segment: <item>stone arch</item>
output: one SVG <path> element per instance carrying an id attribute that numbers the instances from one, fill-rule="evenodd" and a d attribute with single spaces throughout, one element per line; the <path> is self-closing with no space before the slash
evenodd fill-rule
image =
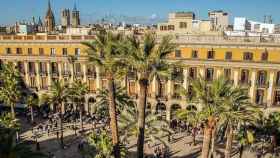
<path id="1" fill-rule="evenodd" d="M 172 104 L 170 108 L 170 115 L 171 119 L 170 117 L 171 120 L 175 118 L 176 118 L 176 112 L 181 109 L 182 109 L 181 105 L 176 103 L 174 104 Z"/>
<path id="2" fill-rule="evenodd" d="M 186 110 L 193 110 L 197 111 L 198 109 L 194 104 L 190 104 L 186 106 Z"/>
<path id="3" fill-rule="evenodd" d="M 165 118 L 166 116 L 166 110 L 167 112 L 166 108 L 167 109 L 165 104 L 161 102 L 160 102 L 156 104 L 156 114 L 158 114 L 162 117 L 160 118 Z"/>
<path id="4" fill-rule="evenodd" d="M 147 112 L 151 112 L 152 110 L 152 106 L 150 102 L 147 102 L 146 109 Z"/>

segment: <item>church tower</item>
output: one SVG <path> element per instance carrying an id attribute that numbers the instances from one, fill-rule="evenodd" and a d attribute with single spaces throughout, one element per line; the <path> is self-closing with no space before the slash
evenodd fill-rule
<path id="1" fill-rule="evenodd" d="M 48 2 L 48 7 L 47 12 L 45 18 L 45 29 L 47 33 L 50 33 L 55 31 L 55 20 L 53 12 L 51 8 L 51 5 L 50 0 Z"/>
<path id="2" fill-rule="evenodd" d="M 71 23 L 72 27 L 77 28 L 80 24 L 80 13 L 77 9 L 76 4 L 75 2 L 74 7 L 72 12 Z"/>

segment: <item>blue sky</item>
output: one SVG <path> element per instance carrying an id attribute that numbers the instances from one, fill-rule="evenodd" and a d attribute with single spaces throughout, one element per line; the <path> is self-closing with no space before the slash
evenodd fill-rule
<path id="1" fill-rule="evenodd" d="M 60 10 L 63 8 L 73 8 L 74 1 L 76 1 L 78 8 L 81 12 L 82 20 L 87 23 L 103 17 L 106 15 L 123 16 L 137 19 L 137 20 L 145 18 L 154 17 L 158 20 L 162 20 L 167 17 L 168 12 L 177 11 L 194 11 L 199 18 L 207 19 L 207 10 L 222 9 L 230 13 L 232 20 L 234 16 L 244 16 L 254 20 L 263 20 L 263 16 L 266 14 L 272 15 L 273 19 L 275 23 L 280 23 L 280 17 L 278 9 L 280 5 L 280 1 L 279 0 L 51 0 L 52 5 L 57 20 L 59 20 Z M 10 24 L 20 20 L 29 20 L 33 16 L 44 16 L 46 11 L 47 4 L 47 0 L 1 0 L 0 11 L 0 24 Z"/>

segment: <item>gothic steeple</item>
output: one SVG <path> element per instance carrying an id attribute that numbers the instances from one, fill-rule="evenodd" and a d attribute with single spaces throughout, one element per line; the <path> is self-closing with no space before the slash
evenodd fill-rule
<path id="1" fill-rule="evenodd" d="M 74 5 L 73 11 L 77 11 L 77 7 L 76 2 L 75 0 Z"/>
<path id="2" fill-rule="evenodd" d="M 77 28 L 80 24 L 80 13 L 77 8 L 76 1 L 74 4 L 74 7 L 72 11 L 71 22 L 71 26 L 75 28 Z"/>
<path id="3" fill-rule="evenodd" d="M 50 33 L 55 31 L 55 19 L 51 6 L 50 0 L 48 0 L 48 5 L 47 12 L 45 18 L 45 24 L 46 32 Z"/>

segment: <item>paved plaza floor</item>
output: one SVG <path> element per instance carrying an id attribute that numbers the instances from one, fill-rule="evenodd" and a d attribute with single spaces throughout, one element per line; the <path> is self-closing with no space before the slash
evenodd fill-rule
<path id="1" fill-rule="evenodd" d="M 45 134 L 38 138 L 38 142 L 40 143 L 40 150 L 46 154 L 51 154 L 55 155 L 55 158 L 82 158 L 82 157 L 78 150 L 78 145 L 85 137 L 78 132 L 76 136 L 74 130 L 70 129 L 65 129 L 64 134 L 64 138 L 65 148 L 61 150 L 60 144 L 55 133 L 49 135 Z M 169 145 L 170 149 L 170 156 L 173 158 L 196 158 L 200 157 L 201 151 L 202 140 L 202 136 L 197 136 L 197 146 L 191 146 L 190 144 L 192 140 L 191 136 L 188 136 L 184 133 L 178 133 L 173 135 L 173 139 Z M 129 142 L 128 146 L 129 150 L 129 158 L 134 158 L 136 151 L 136 138 L 129 138 Z M 27 130 L 27 126 L 25 130 L 21 135 L 22 139 L 34 141 L 32 130 Z M 153 153 L 154 147 L 156 147 L 156 144 L 150 144 L 150 148 L 147 143 L 145 146 L 145 155 L 152 155 Z M 222 145 L 216 145 L 216 154 L 215 158 L 220 158 L 223 154 L 223 150 L 224 146 Z M 256 158 L 256 155 L 254 153 L 246 152 L 245 151 L 244 158 Z M 90 124 L 86 124 L 85 127 L 86 131 L 89 132 L 91 131 L 93 126 Z M 236 153 L 232 158 L 237 158 L 240 156 Z M 237 148 L 233 151 L 237 153 Z M 33 146 L 35 150 L 35 143 Z M 163 138 L 166 139 L 168 138 Z"/>

